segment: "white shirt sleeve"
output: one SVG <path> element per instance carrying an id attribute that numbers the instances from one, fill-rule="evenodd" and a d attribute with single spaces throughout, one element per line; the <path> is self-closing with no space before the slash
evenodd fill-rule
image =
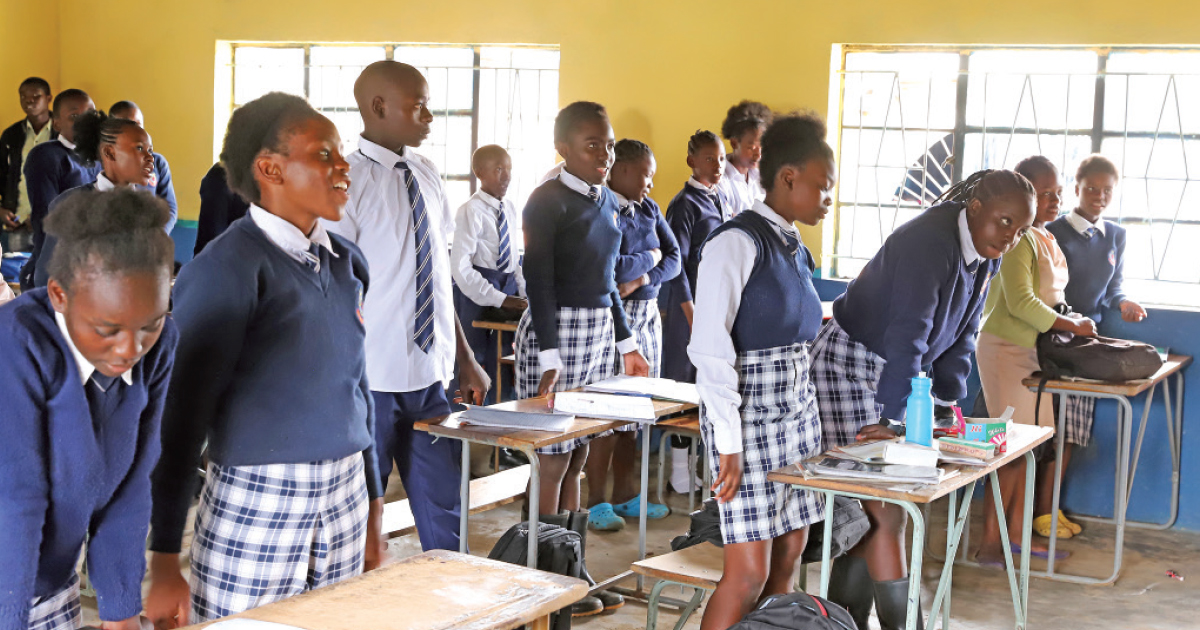
<path id="1" fill-rule="evenodd" d="M 473 266 L 473 258 L 476 252 L 481 225 L 480 218 L 482 213 L 472 208 L 472 203 L 469 201 L 459 209 L 455 224 L 454 236 L 450 255 L 452 276 L 458 288 L 468 299 L 481 306 L 499 307 L 507 296 L 488 282 Z"/>
<path id="2" fill-rule="evenodd" d="M 560 353 L 557 348 L 545 350 L 540 350 L 538 354 L 540 372 L 544 374 L 547 370 L 562 370 L 563 366 Z"/>
<path id="3" fill-rule="evenodd" d="M 721 454 L 742 453 L 742 422 L 739 411 L 742 399 L 738 391 L 738 375 L 735 367 L 736 353 L 730 333 L 739 309 L 743 291 L 754 266 L 757 248 L 749 236 L 736 229 L 719 234 L 707 243 L 698 269 L 693 327 L 688 353 L 697 370 L 696 385 L 705 409 L 705 417 L 712 423 L 717 451 Z"/>

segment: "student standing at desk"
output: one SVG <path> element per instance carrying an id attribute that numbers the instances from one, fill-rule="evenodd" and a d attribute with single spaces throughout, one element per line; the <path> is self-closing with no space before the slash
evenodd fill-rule
<path id="1" fill-rule="evenodd" d="M 857 439 L 894 436 L 904 425 L 904 414 L 913 376 L 932 367 L 933 396 L 947 406 L 966 395 L 966 381 L 989 282 L 999 267 L 999 258 L 1012 247 L 1034 221 L 1035 192 L 1028 180 L 1013 171 L 979 171 L 945 193 L 944 202 L 929 209 L 896 230 L 834 305 L 834 318 L 827 323 L 814 343 L 812 371 L 823 421 L 824 449 L 852 443 Z M 830 599 L 849 610 L 863 630 L 873 603 L 884 630 L 898 630 L 904 626 L 909 580 L 904 554 L 907 514 L 895 505 L 867 500 L 864 505 L 873 526 L 869 534 L 848 554 L 837 559 L 830 584 Z"/>

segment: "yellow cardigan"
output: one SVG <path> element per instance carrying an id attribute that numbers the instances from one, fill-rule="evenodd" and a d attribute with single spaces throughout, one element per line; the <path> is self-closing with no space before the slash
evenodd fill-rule
<path id="1" fill-rule="evenodd" d="M 1040 285 L 1040 273 L 1038 261 L 1038 249 L 1034 234 L 1029 230 L 1014 248 L 1003 256 L 999 272 L 993 280 L 986 300 L 982 330 L 1023 347 L 1035 348 L 1038 333 L 1050 330 L 1059 315 L 1052 308 L 1039 298 L 1037 289 Z"/>

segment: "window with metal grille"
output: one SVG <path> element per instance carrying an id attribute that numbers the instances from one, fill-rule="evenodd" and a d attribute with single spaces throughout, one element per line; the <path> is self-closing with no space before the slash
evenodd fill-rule
<path id="1" fill-rule="evenodd" d="M 436 163 L 443 178 L 452 211 L 465 202 L 478 186 L 469 166 L 472 153 L 480 146 L 497 143 L 507 149 L 513 160 L 513 176 L 508 195 L 520 209 L 542 175 L 554 165 L 553 121 L 558 109 L 558 47 L 473 45 L 385 44 L 229 43 L 226 51 L 218 57 L 218 88 L 227 81 L 228 89 L 218 89 L 218 98 L 226 97 L 223 115 L 216 120 L 217 145 L 225 129 L 222 123 L 235 108 L 268 92 L 281 91 L 302 96 L 336 124 L 347 152 L 354 150 L 363 127 L 353 93 L 353 84 L 363 68 L 374 61 L 392 59 L 414 65 L 425 75 L 430 87 L 430 109 L 434 116 L 430 137 L 416 150 Z"/>
<path id="2" fill-rule="evenodd" d="M 1024 157 L 1040 154 L 1050 158 L 1060 169 L 1064 185 L 1063 211 L 1076 207 L 1074 171 L 1084 156 L 1101 152 L 1119 167 L 1122 180 L 1104 216 L 1129 230 L 1124 264 L 1126 293 L 1142 302 L 1200 307 L 1200 202 L 1200 171 L 1192 178 L 1190 166 L 1200 166 L 1200 49 L 1125 47 L 1067 47 L 847 46 L 835 47 L 836 72 L 831 79 L 831 119 L 840 177 L 833 221 L 826 228 L 826 269 L 833 277 L 854 277 L 894 229 L 927 207 L 947 186 L 982 168 L 1011 168 Z"/>

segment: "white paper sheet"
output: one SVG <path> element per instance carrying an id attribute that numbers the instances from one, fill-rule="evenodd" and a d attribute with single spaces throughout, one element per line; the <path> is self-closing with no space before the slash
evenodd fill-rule
<path id="1" fill-rule="evenodd" d="M 630 421 L 642 423 L 653 423 L 656 419 L 652 399 L 643 397 L 584 392 L 560 392 L 555 395 L 555 411 L 572 414 L 580 417 Z"/>

